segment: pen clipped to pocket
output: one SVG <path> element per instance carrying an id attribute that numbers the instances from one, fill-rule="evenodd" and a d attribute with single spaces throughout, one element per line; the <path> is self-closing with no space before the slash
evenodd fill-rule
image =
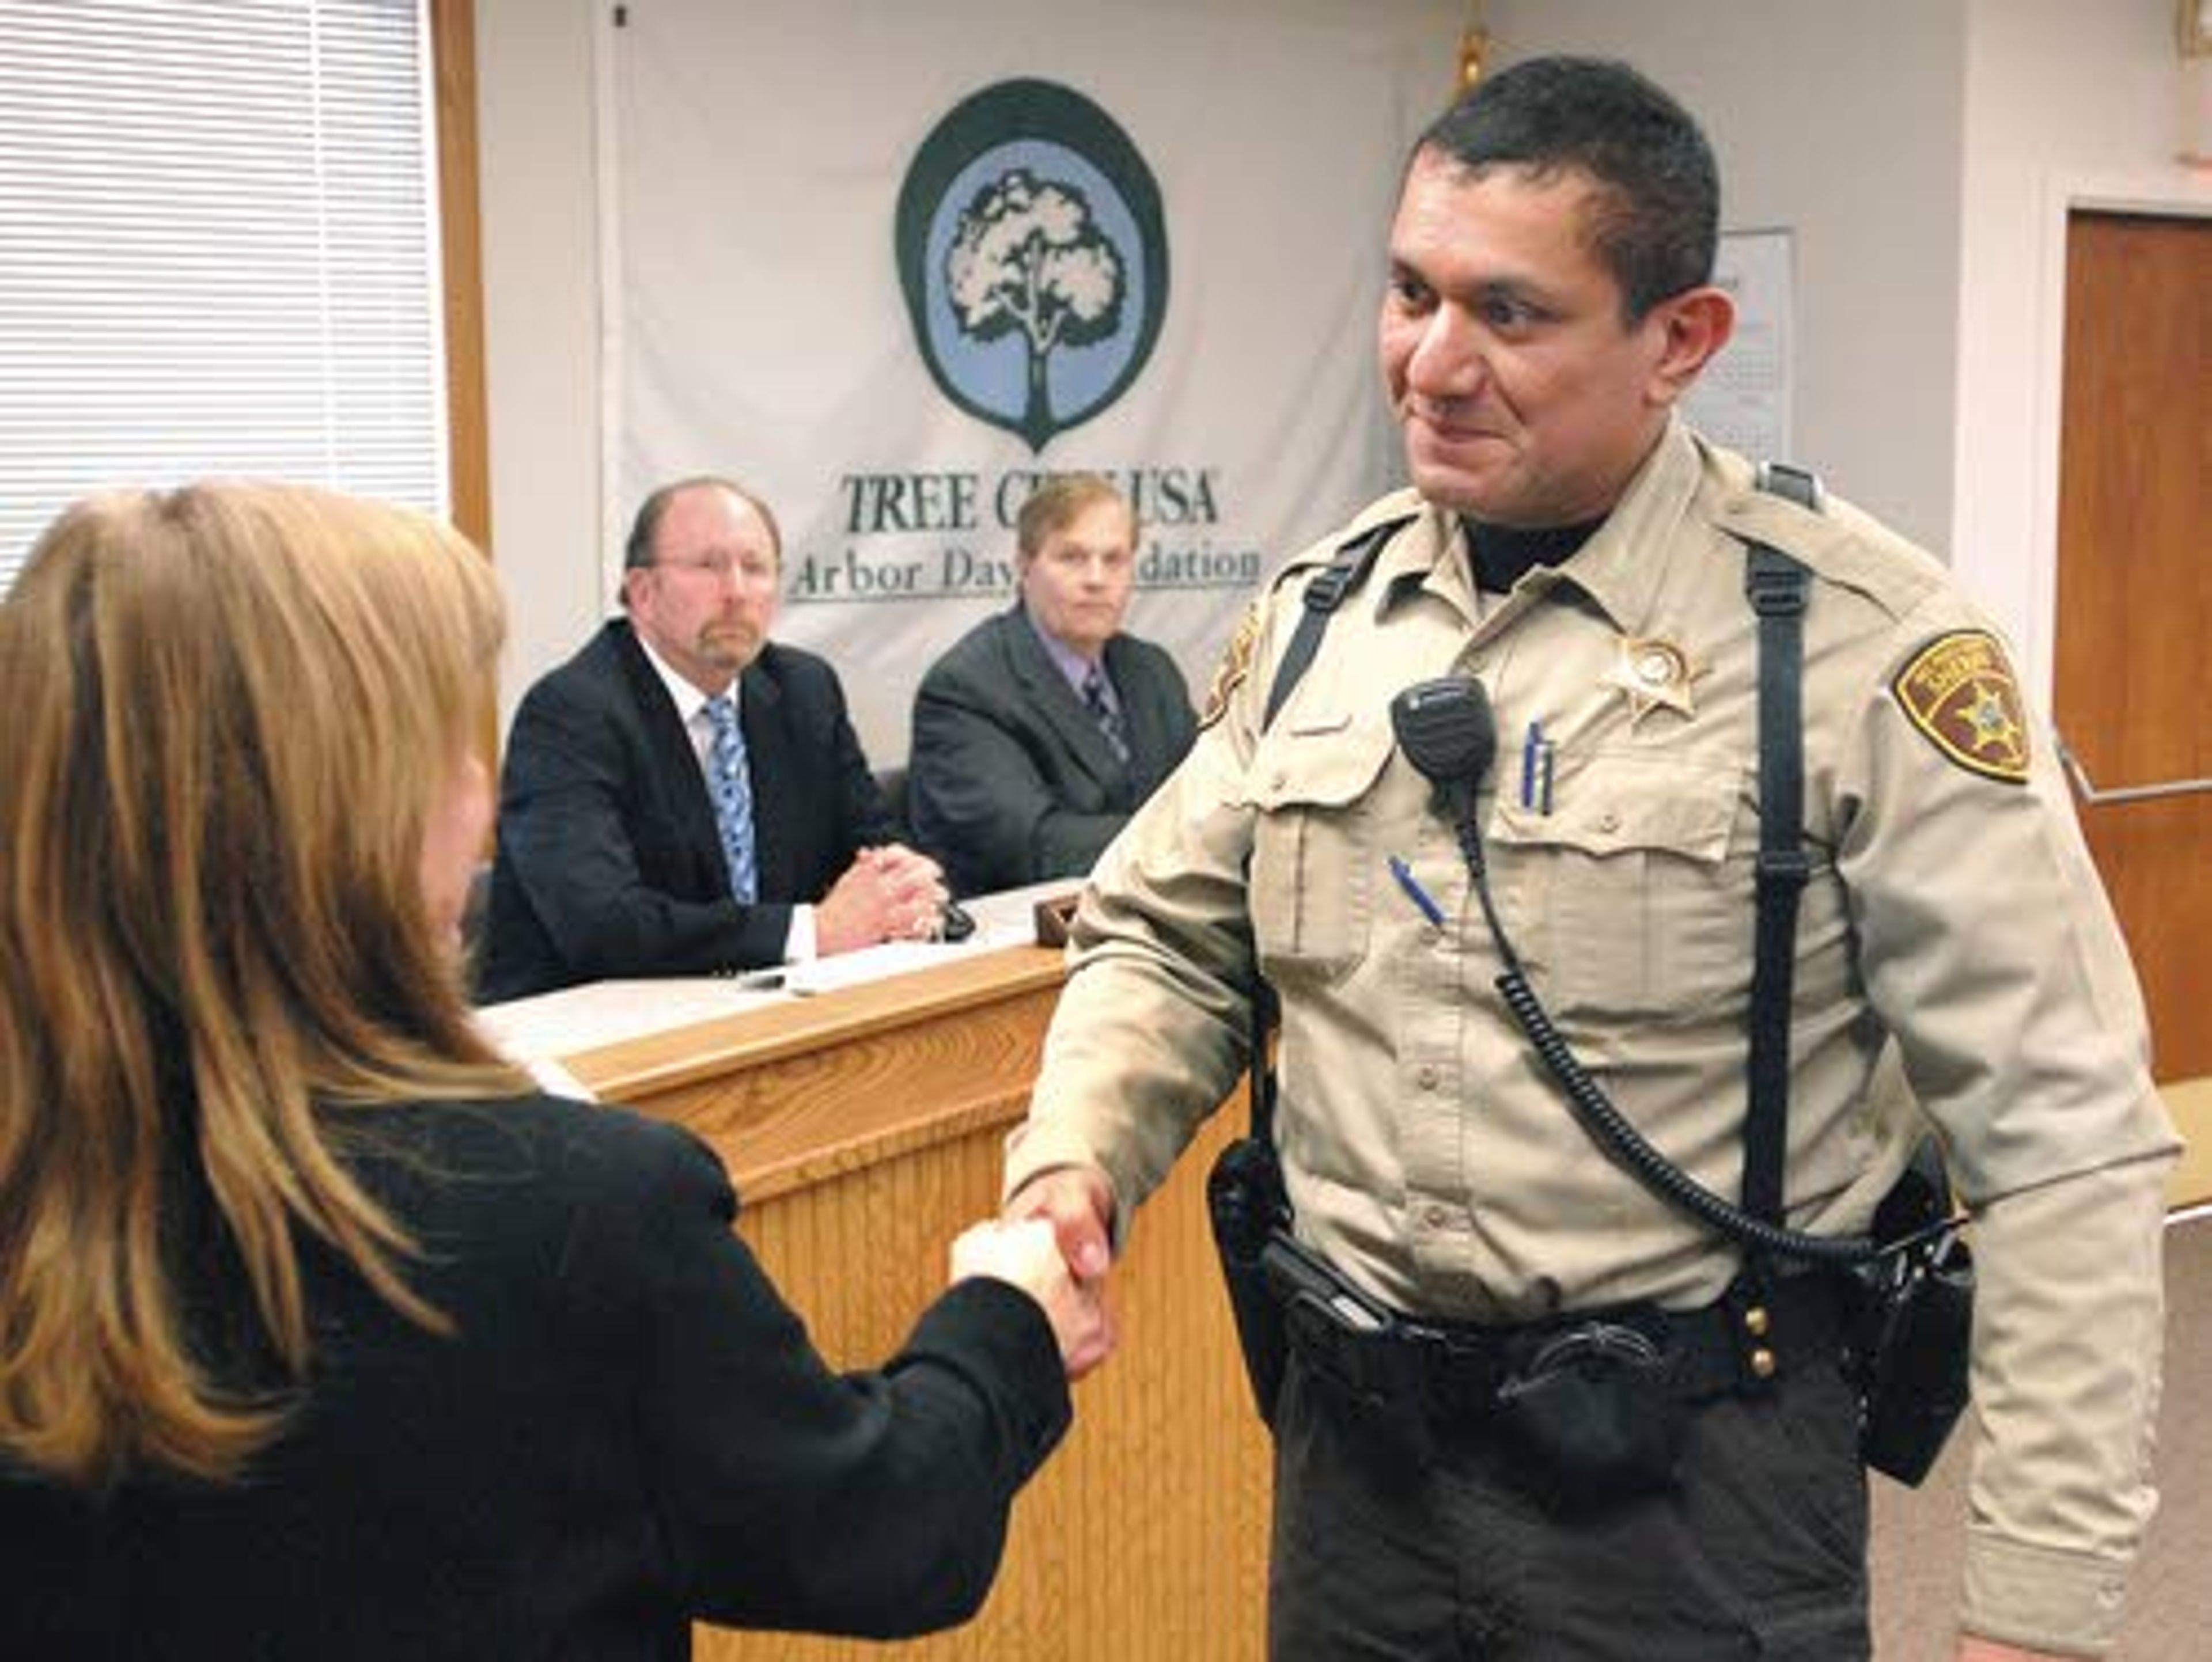
<path id="1" fill-rule="evenodd" d="M 1519 799 L 1522 809 L 1548 816 L 1552 810 L 1553 776 L 1556 747 L 1553 740 L 1544 735 L 1540 721 L 1530 721 L 1526 731 L 1521 760 Z"/>

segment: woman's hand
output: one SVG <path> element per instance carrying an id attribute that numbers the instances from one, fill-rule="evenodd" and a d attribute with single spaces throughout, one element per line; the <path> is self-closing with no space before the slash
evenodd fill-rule
<path id="1" fill-rule="evenodd" d="M 1050 1223 L 1040 1217 L 1012 1222 L 991 1221 L 972 1225 L 954 1240 L 951 1250 L 951 1279 L 956 1282 L 975 1276 L 988 1276 L 1019 1288 L 1038 1301 L 1050 1321 L 1064 1367 L 1073 1380 L 1103 1362 L 1112 1344 L 1099 1283 L 1079 1283 L 1069 1271 Z"/>

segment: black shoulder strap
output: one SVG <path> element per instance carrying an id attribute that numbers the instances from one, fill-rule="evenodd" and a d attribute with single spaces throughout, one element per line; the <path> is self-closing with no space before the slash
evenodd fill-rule
<path id="1" fill-rule="evenodd" d="M 1383 547 L 1407 518 L 1382 521 L 1341 544 L 1328 565 L 1309 581 L 1303 596 L 1304 609 L 1270 688 L 1261 726 L 1268 727 L 1316 656 L 1327 625 L 1346 597 L 1363 584 Z M 1264 1145 L 1272 1145 L 1276 1089 L 1270 1046 L 1279 1010 L 1273 989 L 1255 973 L 1249 1005 L 1250 1135 Z"/>
<path id="2" fill-rule="evenodd" d="M 1751 998 L 1742 1206 L 1751 1215 L 1775 1224 L 1782 1221 L 1790 1076 L 1790 1034 L 1798 906 L 1810 870 L 1802 840 L 1803 767 L 1802 674 L 1808 576 L 1802 565 L 1765 543 L 1753 542 L 1747 549 L 1747 597 L 1759 621 L 1759 721 L 1760 841 L 1756 866 L 1754 961 Z M 1819 513 L 1822 496 L 1816 476 L 1785 464 L 1766 464 L 1759 470 L 1758 486 Z"/>
<path id="3" fill-rule="evenodd" d="M 1309 581 L 1304 594 L 1304 610 L 1272 682 L 1261 725 L 1268 726 L 1314 660 L 1330 618 L 1346 597 L 1363 584 L 1374 562 L 1395 531 L 1407 520 L 1402 518 L 1381 522 L 1341 545 L 1329 564 Z"/>

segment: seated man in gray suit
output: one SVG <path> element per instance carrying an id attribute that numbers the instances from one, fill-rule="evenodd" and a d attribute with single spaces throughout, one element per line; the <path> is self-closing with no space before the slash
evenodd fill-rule
<path id="1" fill-rule="evenodd" d="M 1164 649 L 1121 632 L 1134 581 L 1136 520 L 1132 506 L 1102 477 L 1079 474 L 1049 480 L 1024 505 L 1017 524 L 1019 602 L 969 631 L 923 676 L 914 708 L 907 812 L 918 842 L 941 860 L 957 894 L 987 892 L 1086 871 L 1127 820 L 1182 759 L 1194 737 L 1195 719 L 1181 672 Z"/>
<path id="2" fill-rule="evenodd" d="M 725 974 L 936 932 L 945 895 L 935 863 L 895 843 L 892 821 L 857 741 L 836 675 L 820 657 L 768 640 L 778 605 L 781 536 L 766 504 L 726 479 L 688 479 L 653 492 L 640 510 L 626 549 L 622 597 L 627 617 L 609 622 L 572 658 L 533 685 L 517 713 L 507 749 L 479 995 L 489 1003 L 597 979 Z"/>

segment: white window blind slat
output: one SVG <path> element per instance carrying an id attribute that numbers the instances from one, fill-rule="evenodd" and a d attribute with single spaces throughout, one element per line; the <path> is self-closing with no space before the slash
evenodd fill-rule
<path id="1" fill-rule="evenodd" d="M 216 476 L 283 477 L 330 485 L 445 514 L 448 506 L 441 300 L 426 0 L 0 0 L 0 593 L 52 516 L 88 491 Z"/>

